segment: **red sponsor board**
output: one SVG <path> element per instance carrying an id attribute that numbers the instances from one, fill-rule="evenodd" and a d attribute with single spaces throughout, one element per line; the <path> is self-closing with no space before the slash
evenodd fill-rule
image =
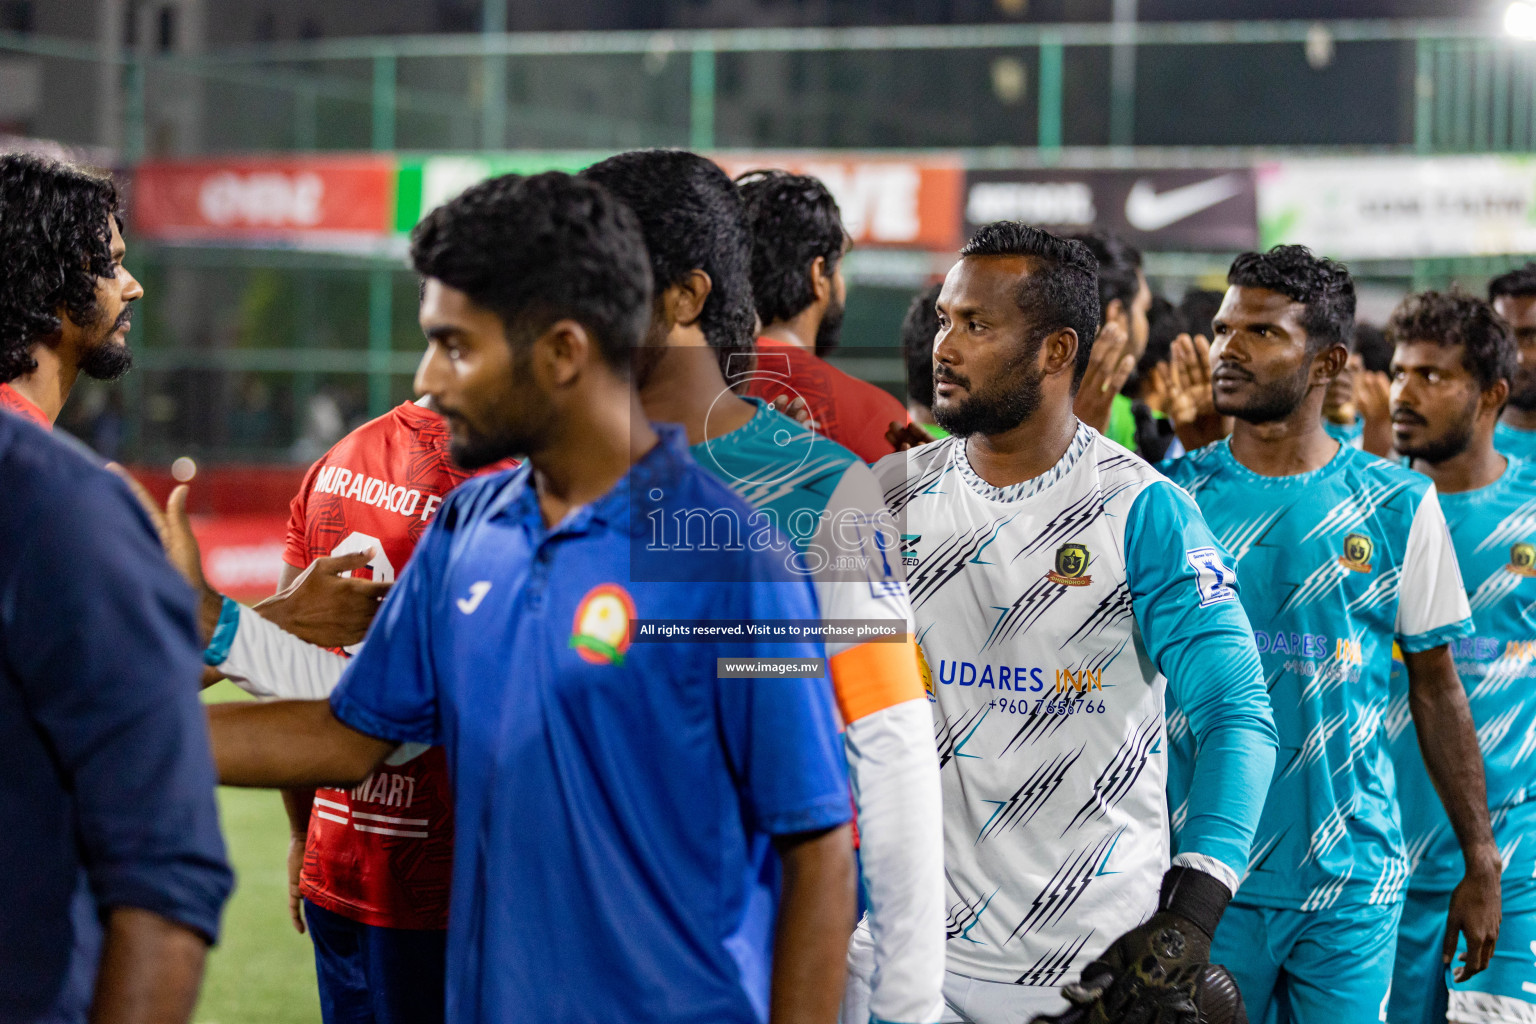
<path id="1" fill-rule="evenodd" d="M 965 177 L 963 162 L 957 157 L 893 158 L 850 155 L 762 153 L 717 154 L 713 158 L 733 177 L 753 169 L 774 168 L 812 176 L 824 181 L 838 202 L 844 224 L 856 244 L 951 251 L 959 247 Z"/>
<path id="2" fill-rule="evenodd" d="M 148 161 L 136 169 L 130 211 L 133 229 L 145 237 L 174 241 L 223 240 L 286 240 L 365 245 L 388 236 L 394 221 L 395 161 L 389 157 L 362 156 L 327 158 L 224 159 L 201 161 Z"/>
<path id="3" fill-rule="evenodd" d="M 282 566 L 287 522 L 286 516 L 232 515 L 228 516 L 197 516 L 192 519 L 192 527 L 202 552 L 204 573 L 210 585 L 216 590 L 242 602 L 251 603 L 272 595 L 276 591 Z"/>

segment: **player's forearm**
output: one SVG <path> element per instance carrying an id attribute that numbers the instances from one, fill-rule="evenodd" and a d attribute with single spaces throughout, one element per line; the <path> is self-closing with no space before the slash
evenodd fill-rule
<path id="1" fill-rule="evenodd" d="M 359 783 L 396 745 L 356 731 L 337 720 L 326 701 L 278 701 L 269 703 L 232 703 L 209 706 L 208 713 L 214 760 L 223 785 L 292 789 L 323 786 L 348 787 Z"/>
<path id="2" fill-rule="evenodd" d="M 206 940 L 195 932 L 148 911 L 129 907 L 118 907 L 109 913 L 90 1019 L 93 1024 L 177 1024 L 189 1020 L 196 1001 L 206 953 Z"/>
<path id="3" fill-rule="evenodd" d="M 314 788 L 303 788 L 301 789 L 285 789 L 280 792 L 292 835 L 299 837 L 307 837 L 307 831 L 314 799 Z"/>
<path id="4" fill-rule="evenodd" d="M 869 925 L 875 949 L 875 969 L 869 1009 L 876 1019 L 910 1022 L 937 1020 L 943 1006 L 944 936 L 943 824 L 940 785 L 931 714 L 926 698 L 918 697 L 851 722 L 846 733 L 849 768 L 858 800 L 861 863 L 869 902 Z"/>
<path id="5" fill-rule="evenodd" d="M 825 1024 L 836 1019 L 843 991 L 847 945 L 855 920 L 855 875 L 850 827 L 843 825 L 824 832 L 778 838 L 776 842 L 784 870 L 775 941 L 770 1001 L 770 1024 Z"/>
<path id="6" fill-rule="evenodd" d="M 1498 851 L 1493 838 L 1487 804 L 1483 762 L 1467 698 L 1447 646 L 1440 646 L 1424 652 L 1404 653 L 1409 677 L 1409 703 L 1425 765 L 1443 804 L 1471 872 L 1492 868 L 1496 877 L 1498 873 Z"/>

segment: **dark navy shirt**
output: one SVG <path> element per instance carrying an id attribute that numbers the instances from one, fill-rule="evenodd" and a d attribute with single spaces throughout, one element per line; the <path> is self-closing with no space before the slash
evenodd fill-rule
<path id="1" fill-rule="evenodd" d="M 198 691 L 201 667 L 192 593 L 167 561 L 149 521 L 124 484 L 64 442 L 12 415 L 0 414 L 0 825 L 0 1022 L 85 1021 L 92 995 L 105 915 L 112 907 L 141 907 L 213 939 L 232 881 L 217 820 L 214 773 Z"/>
<path id="2" fill-rule="evenodd" d="M 638 1021 L 749 1024 L 766 1019 L 775 912 L 771 836 L 831 828 L 848 820 L 851 804 L 827 679 L 718 679 L 717 657 L 823 657 L 819 641 L 767 644 L 746 638 L 651 644 L 636 634 L 636 619 L 813 620 L 818 616 L 810 582 L 790 576 L 779 553 L 732 542 L 729 520 L 744 528 L 753 510 L 693 462 L 679 430 L 663 427 L 663 439 L 604 497 L 546 528 L 528 469 L 467 481 L 448 497 L 330 700 L 339 719 L 372 736 L 446 746 L 455 789 L 455 857 L 448 940 L 448 1020 L 460 1021 Z M 695 513 L 690 541 L 677 528 Z"/>

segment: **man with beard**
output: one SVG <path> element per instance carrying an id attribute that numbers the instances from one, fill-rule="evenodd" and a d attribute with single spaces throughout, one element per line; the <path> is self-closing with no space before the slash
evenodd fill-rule
<path id="1" fill-rule="evenodd" d="M 57 419 L 79 374 L 101 380 L 115 380 L 127 372 L 133 360 L 125 338 L 130 328 L 131 303 L 143 296 L 143 289 L 125 266 L 117 190 L 111 179 L 31 154 L 0 154 L 0 246 L 9 267 L 0 278 L 0 407 L 50 429 Z"/>
<path id="2" fill-rule="evenodd" d="M 842 989 L 842 949 L 853 918 L 853 873 L 846 784 L 825 678 L 720 678 L 719 658 L 821 657 L 820 643 L 706 640 L 642 643 L 634 619 L 814 619 L 814 594 L 761 551 L 699 551 L 654 539 L 651 526 L 702 508 L 746 519 L 749 507 L 690 460 L 680 431 L 647 423 L 628 370 L 651 315 L 651 273 L 635 215 L 597 185 L 552 173 L 482 182 L 428 215 L 412 234 L 412 262 L 424 279 L 420 318 L 430 346 L 415 380 L 449 424 L 454 462 L 471 469 L 523 452 L 523 469 L 467 481 L 446 498 L 331 699 L 218 706 L 208 712 L 220 775 L 231 784 L 291 787 L 359 783 L 401 743 L 441 744 L 453 771 L 455 839 L 449 919 L 446 1020 L 621 1020 L 707 1023 L 830 1018 Z M 771 849 L 783 860 L 782 896 L 765 880 Z"/>
<path id="3" fill-rule="evenodd" d="M 1392 417 L 1395 449 L 1436 484 L 1467 589 L 1477 635 L 1452 645 L 1458 672 L 1470 689 L 1468 698 L 1482 753 L 1496 841 L 1503 854 L 1502 923 L 1487 971 L 1447 987 L 1446 962 L 1458 939 L 1446 926 L 1452 892 L 1464 874 L 1462 857 L 1421 755 L 1418 733 L 1407 714 L 1408 690 L 1398 663 L 1394 663 L 1392 703 L 1386 717 L 1412 871 L 1398 935 L 1389 1020 L 1409 1024 L 1450 1021 L 1454 1024 L 1487 1024 L 1536 1019 L 1536 974 L 1529 951 L 1536 932 L 1536 852 L 1529 840 L 1536 827 L 1529 760 L 1536 747 L 1529 665 L 1536 650 L 1536 533 L 1529 515 L 1536 502 L 1536 466 L 1494 450 L 1494 428 L 1517 370 L 1515 347 L 1506 323 L 1482 300 L 1456 292 L 1412 295 L 1397 308 L 1387 327 L 1396 349 L 1392 367 Z"/>
<path id="4" fill-rule="evenodd" d="M 1405 652 L 1410 712 L 1419 729 L 1426 763 L 1454 826 L 1468 872 L 1450 899 L 1449 929 L 1466 934 L 1469 948 L 1462 977 L 1484 969 L 1498 927 L 1499 853 L 1491 834 L 1477 739 L 1448 644 L 1472 634 L 1470 612 L 1433 484 L 1422 476 L 1330 439 L 1321 426 L 1325 390 L 1345 362 L 1355 307 L 1354 285 L 1345 267 L 1296 245 L 1240 255 L 1230 267 L 1227 293 L 1213 323 L 1212 376 L 1216 412 L 1236 418 L 1233 435 L 1165 465 L 1170 477 L 1192 493 L 1246 582 L 1242 595 L 1263 661 L 1281 747 L 1245 878 L 1215 937 L 1211 956 L 1231 967 L 1254 1020 L 1275 1013 L 1298 1024 L 1379 1019 L 1388 999 L 1397 926 L 1409 871 L 1388 750 L 1387 706 L 1392 644 Z M 1169 730 L 1175 768 L 1168 788 L 1177 821 L 1196 794 L 1189 767 L 1199 768 L 1199 740 L 1180 727 Z"/>
<path id="5" fill-rule="evenodd" d="M 1488 286 L 1489 300 L 1497 313 L 1510 324 L 1517 350 L 1518 364 L 1508 400 L 1494 434 L 1494 443 L 1498 450 L 1526 460 L 1536 457 L 1536 263 L 1530 263 L 1493 279 Z"/>
<path id="6" fill-rule="evenodd" d="M 853 377 L 826 362 L 824 357 L 836 347 L 844 313 L 846 290 L 840 263 L 849 243 L 836 202 L 823 183 L 811 177 L 774 170 L 748 172 L 737 179 L 752 230 L 751 289 L 762 328 L 757 342 L 758 365 L 747 392 L 768 401 L 803 399 L 814 428 L 870 463 L 894 450 L 886 431 L 906 424 L 908 418 L 900 400 L 876 386 Z"/>
<path id="7" fill-rule="evenodd" d="M 721 366 L 749 361 L 751 288 L 747 277 L 751 240 L 742 203 L 726 174 L 705 157 L 675 149 L 624 153 L 587 169 L 582 176 L 605 186 L 639 216 L 659 289 L 646 349 L 638 354 L 640 398 L 649 419 L 682 424 L 699 465 L 757 508 L 743 533 L 814 584 L 823 620 L 884 620 L 901 624 L 901 642 L 829 640 L 826 645 L 856 803 L 860 864 L 869 910 L 851 945 L 843 1020 L 863 1024 L 870 1018 L 916 1024 L 937 1021 L 941 1010 L 943 930 L 942 831 L 937 760 L 932 743 L 930 712 L 910 635 L 910 605 L 896 553 L 898 543 L 872 473 L 855 454 L 767 406 L 761 398 L 739 398 L 729 388 Z"/>
<path id="8" fill-rule="evenodd" d="M 934 350 L 934 416 L 953 436 L 883 459 L 875 468 L 900 527 L 920 646 L 933 682 L 943 792 L 949 913 L 944 1020 L 999 1024 L 1065 1009 L 1063 995 L 1115 1020 L 1136 1019 L 1150 962 L 1168 990 L 1202 1000 L 1209 940 L 1244 867 L 1274 760 L 1274 734 L 1253 639 L 1231 572 L 1193 501 L 1148 464 L 1077 420 L 1072 403 L 1097 332 L 1099 307 L 1094 258 L 1084 246 L 1020 224 L 996 223 L 979 230 L 942 285 Z M 1181 849 L 1170 863 L 1170 820 L 1165 797 L 1165 691 L 1179 694 L 1200 750 Z"/>

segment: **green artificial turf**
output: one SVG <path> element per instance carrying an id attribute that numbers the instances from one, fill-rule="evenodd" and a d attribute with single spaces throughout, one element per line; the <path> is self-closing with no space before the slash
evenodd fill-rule
<path id="1" fill-rule="evenodd" d="M 297 934 L 289 919 L 286 896 L 287 821 L 280 795 L 274 791 L 221 788 L 218 792 L 222 827 L 236 878 L 236 889 L 224 912 L 220 945 L 210 953 L 200 1002 L 193 1017 L 194 1024 L 314 1024 L 320 1020 L 312 949 L 308 937 Z M 205 691 L 207 701 L 241 699 L 245 696 L 225 682 Z"/>

